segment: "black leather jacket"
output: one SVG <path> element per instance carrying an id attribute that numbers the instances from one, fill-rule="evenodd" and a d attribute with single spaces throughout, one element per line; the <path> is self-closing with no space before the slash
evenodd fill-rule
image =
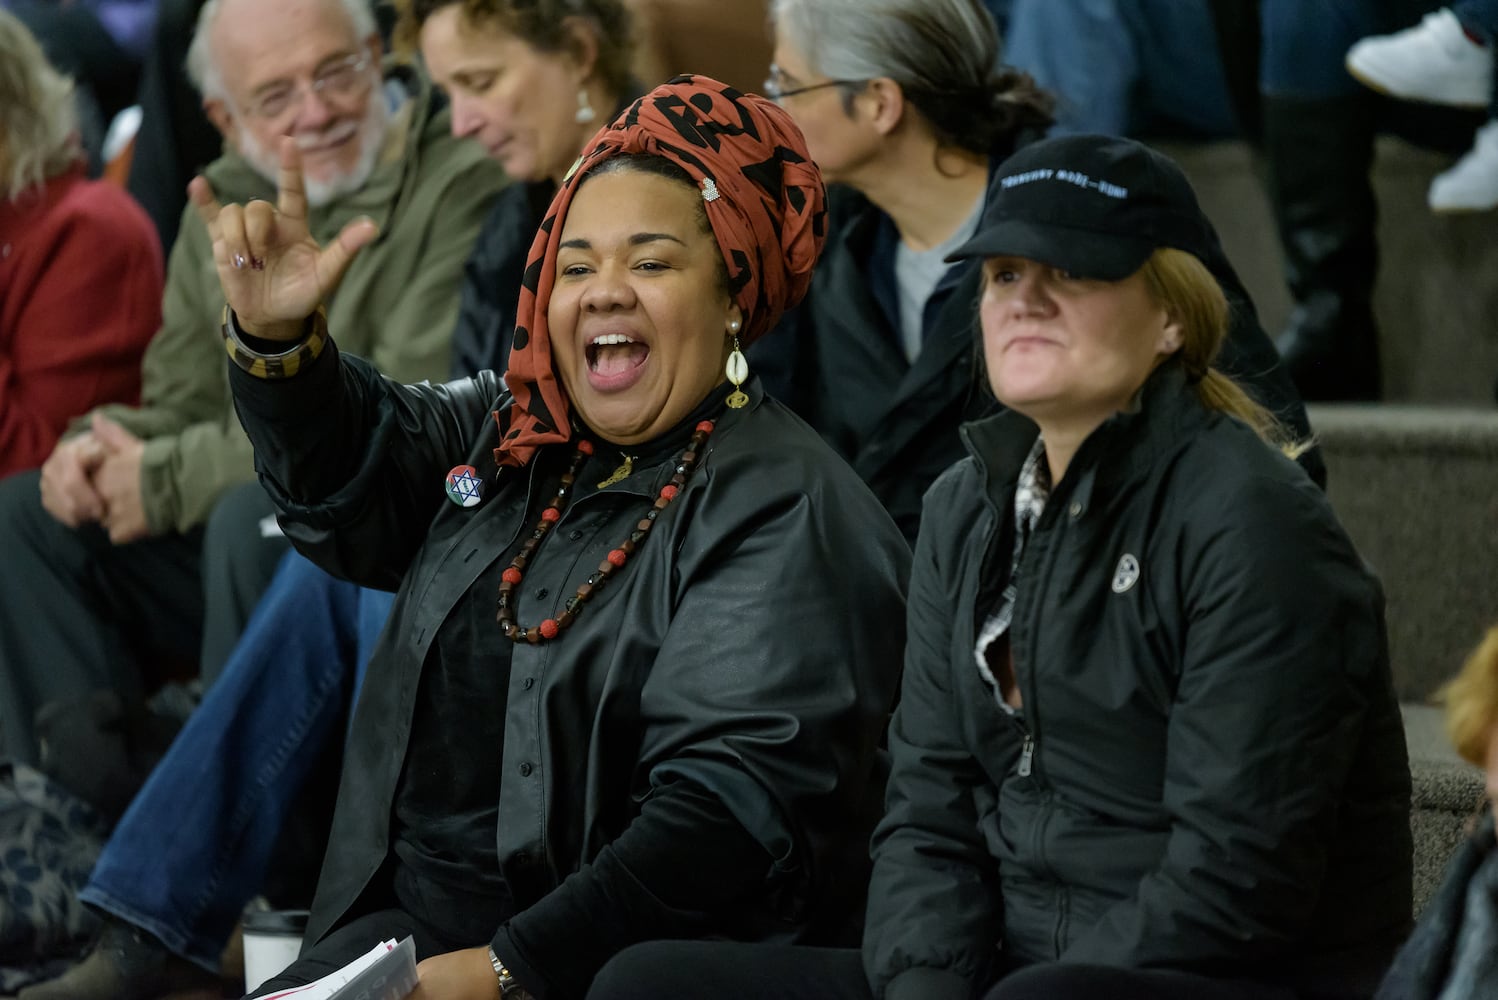
<path id="1" fill-rule="evenodd" d="M 973 997 L 993 974 L 998 944 L 1010 959 L 1180 970 L 1336 988 L 1328 996 L 1367 996 L 1408 925 L 1411 905 L 1410 777 L 1385 642 L 1382 596 L 1315 484 L 1239 422 L 1204 410 L 1186 386 L 1179 364 L 1167 363 L 1147 383 L 1138 410 L 1112 417 L 1084 442 L 1050 497 L 1023 553 L 1009 642 L 1024 707 L 1017 716 L 1003 712 L 975 663 L 976 636 L 1010 577 L 1016 476 L 1036 437 L 1035 424 L 1011 412 L 968 426 L 962 432 L 970 454 L 931 487 L 912 569 L 906 672 L 889 739 L 893 762 L 886 814 L 877 830 L 864 956 L 877 997 Z"/>
<path id="2" fill-rule="evenodd" d="M 514 647 L 505 726 L 497 840 L 499 862 L 527 939 L 588 935 L 589 927 L 548 925 L 548 903 L 602 876 L 611 848 L 664 786 L 684 781 L 720 800 L 769 857 L 760 890 L 735 905 L 733 915 L 709 914 L 699 932 L 749 938 L 832 942 L 856 936 L 868 872 L 867 838 L 880 811 L 886 760 L 879 747 L 900 672 L 908 548 L 876 498 L 807 426 L 751 383 L 751 405 L 721 412 L 698 468 L 634 557 L 556 643 Z M 331 839 L 307 936 L 313 942 L 360 912 L 360 899 L 387 858 L 391 810 L 407 746 L 420 671 L 438 628 L 482 570 L 523 529 L 534 465 L 496 475 L 494 409 L 509 403 L 493 373 L 441 386 L 398 386 L 332 347 L 294 378 L 270 383 L 233 370 L 236 403 L 288 535 L 299 550 L 338 576 L 400 591 L 356 706 Z M 554 616 L 610 549 L 626 538 L 674 471 L 674 456 L 569 505 L 527 574 L 518 616 L 523 624 Z M 449 502 L 443 488 L 447 470 L 465 461 L 485 475 L 489 492 L 482 505 L 464 510 Z M 631 899 L 608 897 L 619 911 L 589 916 L 628 926 Z"/>

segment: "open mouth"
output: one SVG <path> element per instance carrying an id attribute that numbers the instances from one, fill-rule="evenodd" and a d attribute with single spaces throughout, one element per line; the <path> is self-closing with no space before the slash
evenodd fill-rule
<path id="1" fill-rule="evenodd" d="M 596 381 L 611 383 L 626 379 L 645 362 L 650 352 L 649 346 L 624 334 L 605 334 L 591 338 L 586 347 L 586 359 L 589 371 Z"/>

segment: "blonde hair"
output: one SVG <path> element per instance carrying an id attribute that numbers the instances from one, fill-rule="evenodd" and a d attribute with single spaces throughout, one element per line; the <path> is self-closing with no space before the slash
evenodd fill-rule
<path id="1" fill-rule="evenodd" d="M 1493 627 L 1468 657 L 1458 675 L 1437 692 L 1436 700 L 1445 706 L 1446 728 L 1448 736 L 1460 756 L 1479 767 L 1485 766 L 1488 744 L 1498 722 L 1498 627 Z"/>
<path id="2" fill-rule="evenodd" d="M 1212 366 L 1227 335 L 1230 307 L 1218 281 L 1198 258 L 1182 250 L 1164 247 L 1155 250 L 1140 270 L 1152 299 L 1169 313 L 1182 327 L 1182 345 L 1177 355 L 1201 404 L 1210 410 L 1225 413 L 1246 423 L 1262 440 L 1294 459 L 1311 447 L 1311 440 L 1299 440 L 1270 410 L 1256 401 L 1232 378 Z"/>
<path id="3" fill-rule="evenodd" d="M 12 200 L 72 166 L 80 157 L 72 82 L 49 65 L 39 45 L 20 21 L 5 10 L 0 10 L 0 196 Z"/>

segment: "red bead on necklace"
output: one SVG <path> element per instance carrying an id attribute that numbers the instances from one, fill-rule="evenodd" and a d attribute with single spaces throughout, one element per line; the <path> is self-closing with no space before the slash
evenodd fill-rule
<path id="1" fill-rule="evenodd" d="M 594 449 L 591 442 L 579 438 L 569 469 L 561 478 L 557 493 L 544 508 L 533 531 L 501 576 L 496 615 L 502 635 L 516 642 L 534 644 L 555 639 L 575 621 L 590 598 L 619 569 L 623 567 L 652 530 L 660 514 L 679 493 L 694 469 L 706 441 L 714 427 L 713 421 L 704 420 L 697 424 L 686 449 L 679 458 L 673 475 L 629 537 L 611 551 L 568 601 L 562 614 L 529 628 L 516 625 L 512 595 L 523 580 L 525 568 L 553 527 L 560 519 L 582 466 Z"/>

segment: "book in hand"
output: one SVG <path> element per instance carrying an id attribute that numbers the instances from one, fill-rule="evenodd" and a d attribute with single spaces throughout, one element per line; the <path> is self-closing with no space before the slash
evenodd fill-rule
<path id="1" fill-rule="evenodd" d="M 403 1000 L 418 986 L 413 939 L 407 937 L 398 943 L 392 940 L 385 941 L 338 970 L 312 983 L 267 995 L 262 1000 L 382 1000 Z"/>

